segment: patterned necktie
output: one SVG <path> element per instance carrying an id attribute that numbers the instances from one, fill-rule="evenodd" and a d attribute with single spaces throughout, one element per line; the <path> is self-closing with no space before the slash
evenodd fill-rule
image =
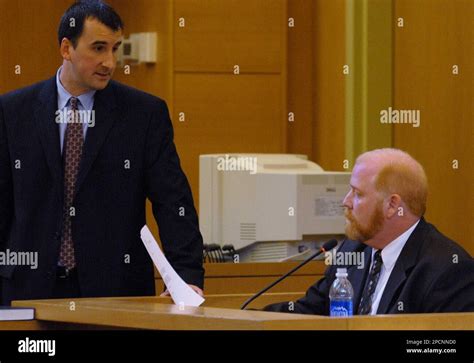
<path id="1" fill-rule="evenodd" d="M 372 309 L 373 297 L 377 284 L 380 274 L 381 268 L 383 263 L 381 254 L 381 250 L 377 250 L 374 255 L 374 260 L 369 276 L 367 284 L 365 286 L 359 306 L 358 313 L 360 315 L 366 315 L 370 313 Z"/>
<path id="2" fill-rule="evenodd" d="M 78 98 L 70 97 L 70 107 L 73 112 L 72 120 L 70 119 L 67 125 L 65 138 L 64 152 L 64 199 L 63 224 L 59 264 L 69 270 L 75 267 L 75 263 L 74 246 L 72 236 L 71 218 L 75 215 L 75 211 L 73 207 L 73 200 L 75 189 L 75 185 L 82 153 L 84 140 L 82 124 L 78 118 L 76 111 L 78 110 Z"/>

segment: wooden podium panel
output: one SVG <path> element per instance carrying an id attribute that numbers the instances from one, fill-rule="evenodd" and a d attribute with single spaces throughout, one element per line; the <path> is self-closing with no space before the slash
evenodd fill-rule
<path id="1" fill-rule="evenodd" d="M 474 326 L 474 313 L 422 314 L 411 314 L 364 316 L 357 316 L 346 318 L 338 318 L 323 316 L 279 313 L 256 311 L 242 311 L 235 308 L 252 295 L 239 295 L 209 296 L 203 307 L 182 307 L 172 304 L 170 298 L 150 297 L 87 298 L 77 299 L 14 301 L 12 306 L 32 307 L 36 308 L 36 319 L 42 322 L 68 323 L 74 329 L 86 326 L 125 329 L 190 330 L 472 330 Z M 263 304 L 297 298 L 297 294 L 265 294 L 259 304 Z M 74 310 L 70 310 L 72 300 L 74 304 Z M 234 308 L 216 307 L 220 305 Z"/>
<path id="2" fill-rule="evenodd" d="M 205 263 L 205 284 L 204 288 L 206 294 L 251 294 L 260 290 L 296 266 L 299 262 L 274 262 L 272 263 Z M 271 292 L 298 292 L 305 291 L 323 276 L 326 266 L 323 261 L 312 261 L 306 265 L 272 289 Z M 156 291 L 158 296 L 163 290 L 163 283 L 160 276 L 156 271 Z"/>

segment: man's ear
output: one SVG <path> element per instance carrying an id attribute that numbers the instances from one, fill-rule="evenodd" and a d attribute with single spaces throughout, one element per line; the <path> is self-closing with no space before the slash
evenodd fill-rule
<path id="1" fill-rule="evenodd" d="M 387 211 L 387 218 L 391 218 L 394 216 L 403 216 L 404 212 L 401 197 L 397 194 L 393 194 L 388 197 L 386 201 Z"/>
<path id="2" fill-rule="evenodd" d="M 60 49 L 60 53 L 63 59 L 66 60 L 70 61 L 71 59 L 71 50 L 73 49 L 73 45 L 70 40 L 65 37 L 64 37 L 61 42 Z"/>

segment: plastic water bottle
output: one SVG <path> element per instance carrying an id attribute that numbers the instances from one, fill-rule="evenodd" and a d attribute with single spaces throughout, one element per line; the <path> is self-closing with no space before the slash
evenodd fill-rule
<path id="1" fill-rule="evenodd" d="M 348 274 L 346 268 L 337 268 L 336 279 L 331 286 L 329 295 L 330 301 L 330 316 L 353 316 L 353 298 L 354 294 L 352 286 L 350 282 L 347 278 Z"/>

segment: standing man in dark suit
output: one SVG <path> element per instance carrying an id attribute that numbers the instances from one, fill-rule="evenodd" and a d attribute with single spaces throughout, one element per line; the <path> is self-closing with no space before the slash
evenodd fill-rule
<path id="1" fill-rule="evenodd" d="M 267 306 L 264 310 L 308 314 L 329 315 L 329 290 L 334 280 L 337 268 L 346 267 L 349 279 L 354 289 L 353 309 L 355 314 L 431 313 L 440 312 L 457 312 L 474 311 L 474 262 L 471 256 L 460 246 L 443 235 L 423 218 L 425 212 L 427 195 L 427 179 L 422 166 L 407 153 L 396 149 L 381 149 L 367 152 L 358 157 L 351 176 L 350 189 L 344 200 L 347 239 L 339 248 L 338 253 L 348 254 L 361 253 L 365 262 L 365 270 L 353 265 L 329 266 L 324 277 L 309 289 L 304 297 L 295 302 L 278 303 Z"/>
<path id="2" fill-rule="evenodd" d="M 0 291 L 5 305 L 16 299 L 143 295 L 155 294 L 153 265 L 140 238 L 140 230 L 145 223 L 145 202 L 147 197 L 151 200 L 155 217 L 159 225 L 164 252 L 180 276 L 196 291 L 203 294 L 202 239 L 189 185 L 181 167 L 173 140 L 173 130 L 166 104 L 161 99 L 110 80 L 116 67 L 116 52 L 122 41 L 123 24 L 119 16 L 111 7 L 99 0 L 81 0 L 72 5 L 62 17 L 58 33 L 63 64 L 54 78 L 5 95 L 0 98 L 0 252 L 7 254 L 33 253 L 37 256 L 37 267 L 4 262 L 0 266 Z"/>

